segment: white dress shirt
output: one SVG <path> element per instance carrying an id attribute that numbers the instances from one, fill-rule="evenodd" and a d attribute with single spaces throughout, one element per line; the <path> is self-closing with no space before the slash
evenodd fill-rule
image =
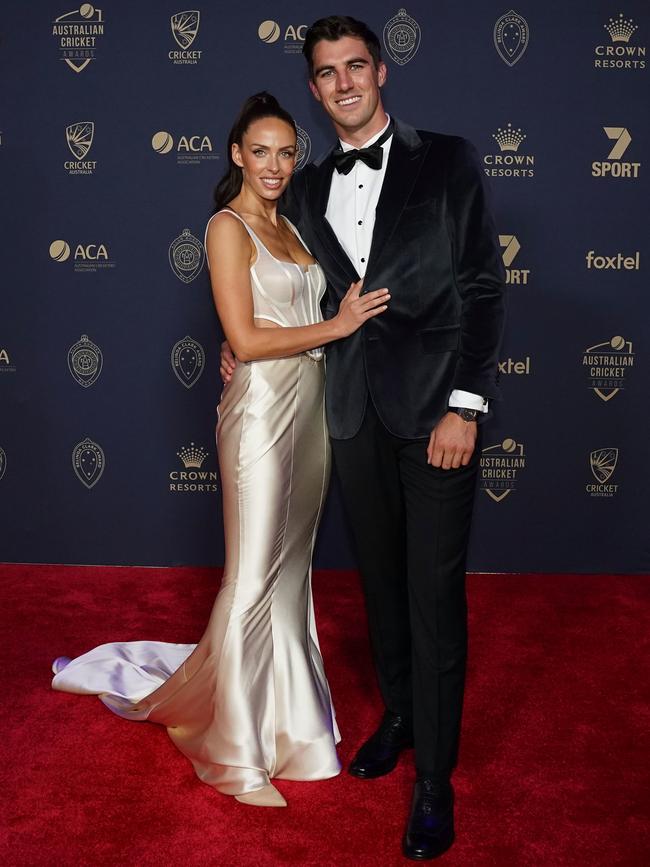
<path id="1" fill-rule="evenodd" d="M 381 169 L 372 169 L 361 160 L 357 160 L 348 175 L 333 171 L 331 186 L 325 216 L 332 228 L 342 248 L 349 258 L 361 278 L 365 276 L 375 223 L 377 205 L 385 176 L 393 136 L 381 145 L 384 154 Z M 488 404 L 481 396 L 457 389 L 450 392 L 449 407 L 465 407 L 487 413 Z M 360 147 L 367 147 L 375 143 L 386 130 L 390 122 L 390 117 L 385 126 Z M 340 140 L 342 151 L 353 150 L 355 146 Z"/>

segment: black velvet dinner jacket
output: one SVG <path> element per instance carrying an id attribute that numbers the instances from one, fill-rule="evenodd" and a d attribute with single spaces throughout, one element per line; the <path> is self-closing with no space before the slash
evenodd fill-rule
<path id="1" fill-rule="evenodd" d="M 327 346 L 326 401 L 330 435 L 337 440 L 353 437 L 361 425 L 367 400 L 371 399 L 387 430 L 402 438 L 426 438 L 444 412 L 452 389 L 463 389 L 493 400 L 498 398 L 497 365 L 504 315 L 503 263 L 487 201 L 485 177 L 473 146 L 465 139 L 416 130 L 397 120 L 377 212 L 363 291 L 386 287 L 392 292 L 388 310 L 365 323 L 356 333 Z M 325 217 L 333 167 L 330 154 L 294 175 L 281 209 L 295 224 L 328 278 L 325 318 L 333 316 L 350 283 L 360 278 Z"/>

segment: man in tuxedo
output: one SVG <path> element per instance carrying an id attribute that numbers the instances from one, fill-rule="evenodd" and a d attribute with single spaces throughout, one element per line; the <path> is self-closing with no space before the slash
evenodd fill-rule
<path id="1" fill-rule="evenodd" d="M 309 87 L 330 118 L 340 141 L 331 153 L 294 176 L 285 209 L 328 276 L 327 316 L 334 315 L 350 283 L 363 278 L 363 292 L 387 286 L 392 294 L 388 310 L 350 336 L 327 346 L 326 404 L 333 454 L 353 535 L 365 593 L 373 654 L 385 711 L 377 730 L 360 748 L 348 771 L 361 779 L 378 778 L 394 769 L 401 751 L 414 745 L 417 777 L 403 844 L 404 855 L 416 860 L 432 859 L 448 849 L 454 840 L 452 771 L 457 759 L 466 659 L 465 564 L 478 465 L 477 422 L 497 396 L 497 362 L 504 312 L 502 261 L 486 199 L 484 176 L 473 147 L 463 139 L 416 130 L 385 113 L 380 93 L 387 74 L 376 35 L 364 24 L 346 16 L 333 16 L 316 21 L 307 32 L 303 50 L 309 67 Z"/>

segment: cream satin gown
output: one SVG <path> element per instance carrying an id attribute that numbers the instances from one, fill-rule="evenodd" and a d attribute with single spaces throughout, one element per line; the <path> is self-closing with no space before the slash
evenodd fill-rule
<path id="1" fill-rule="evenodd" d="M 57 660 L 52 688 L 68 692 L 97 694 L 110 709 L 122 717 L 164 724 L 177 747 L 190 759 L 200 779 L 229 795 L 249 793 L 267 786 L 270 779 L 315 780 L 333 777 L 341 771 L 335 747 L 339 737 L 316 632 L 311 589 L 311 555 L 329 479 L 330 457 L 324 409 L 324 360 L 321 348 L 291 357 L 238 364 L 230 383 L 224 389 L 218 412 L 217 439 L 222 484 L 226 558 L 223 580 L 206 631 L 197 645 L 141 641 L 105 644 L 69 662 Z M 321 321 L 320 300 L 325 290 L 325 276 L 317 263 L 306 268 L 274 258 L 244 219 L 228 210 L 244 224 L 256 247 L 257 258 L 250 270 L 255 316 L 282 326 L 306 325 Z"/>

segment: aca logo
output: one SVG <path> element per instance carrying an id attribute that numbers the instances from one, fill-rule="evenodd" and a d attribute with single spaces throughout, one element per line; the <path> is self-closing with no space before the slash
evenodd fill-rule
<path id="1" fill-rule="evenodd" d="M 102 476 L 105 468 L 105 456 L 103 448 L 91 439 L 87 437 L 75 446 L 72 453 L 72 463 L 74 471 L 77 477 L 87 489 L 91 489 L 95 486 Z"/>
<path id="2" fill-rule="evenodd" d="M 271 20 L 266 20 L 261 22 L 258 28 L 258 36 L 261 41 L 267 44 L 274 44 L 283 36 L 283 49 L 285 54 L 297 54 L 301 53 L 305 38 L 306 32 L 308 28 L 308 24 L 290 24 L 282 29 L 281 25 L 277 21 Z"/>
<path id="3" fill-rule="evenodd" d="M 209 161 L 219 159 L 219 155 L 213 152 L 213 147 L 210 137 L 204 134 L 181 135 L 175 140 L 171 133 L 163 130 L 155 133 L 151 140 L 151 148 L 160 155 L 166 155 L 173 151 L 175 152 L 177 165 L 198 165 L 207 160 Z"/>
<path id="4" fill-rule="evenodd" d="M 589 464 L 593 477 L 597 481 L 586 485 L 586 491 L 590 496 L 612 498 L 618 491 L 619 485 L 610 482 L 618 463 L 619 453 L 619 448 L 600 448 L 592 451 L 589 456 Z"/>
<path id="5" fill-rule="evenodd" d="M 623 127 L 602 127 L 608 139 L 613 140 L 614 144 L 609 153 L 606 161 L 592 161 L 592 176 L 603 178 L 607 177 L 632 179 L 638 177 L 641 163 L 625 161 L 621 159 L 626 152 L 632 140 L 629 131 Z"/>
<path id="6" fill-rule="evenodd" d="M 504 129 L 499 127 L 492 137 L 499 148 L 498 152 L 485 153 L 483 158 L 485 174 L 491 177 L 533 178 L 534 174 L 535 159 L 533 154 L 519 153 L 519 149 L 527 136 L 523 133 L 521 128 L 514 128 L 510 122 Z"/>
<path id="7" fill-rule="evenodd" d="M 525 469 L 526 461 L 523 444 L 517 442 L 511 438 L 506 438 L 500 443 L 483 449 L 480 461 L 480 489 L 486 493 L 494 502 L 500 502 L 516 489 L 520 472 Z"/>
<path id="8" fill-rule="evenodd" d="M 0 347 L 0 374 L 7 373 L 16 373 L 16 368 L 14 364 L 12 364 L 8 350 L 6 348 Z"/>
<path id="9" fill-rule="evenodd" d="M 586 253 L 586 265 L 587 269 L 606 270 L 640 270 L 640 250 L 631 255 L 625 255 L 621 251 L 611 256 L 607 255 L 597 255 L 592 249 Z"/>
<path id="10" fill-rule="evenodd" d="M 63 239 L 58 239 L 51 242 L 49 250 L 50 257 L 54 262 L 63 263 L 69 260 L 73 254 L 74 271 L 79 272 L 93 273 L 101 270 L 108 270 L 116 267 L 116 261 L 110 258 L 107 244 L 94 242 L 90 243 L 77 243 L 72 245 Z M 71 253 L 74 248 L 74 254 Z"/>
<path id="11" fill-rule="evenodd" d="M 6 469 L 7 465 L 7 460 L 6 453 L 0 445 L 0 482 L 5 474 Z"/>
<path id="12" fill-rule="evenodd" d="M 494 27 L 493 36 L 494 45 L 501 59 L 510 67 L 514 66 L 522 57 L 528 47 L 529 39 L 529 28 L 526 20 L 513 9 L 499 17 Z"/>
<path id="13" fill-rule="evenodd" d="M 588 386 L 603 402 L 608 402 L 624 387 L 630 371 L 634 366 L 634 356 L 632 342 L 619 335 L 606 341 L 587 348 L 583 354 L 582 364 L 587 373 L 588 379 Z"/>
<path id="14" fill-rule="evenodd" d="M 180 50 L 169 50 L 168 55 L 169 60 L 176 65 L 195 65 L 201 60 L 202 50 L 190 50 L 198 34 L 200 23 L 200 11 L 196 10 L 177 12 L 171 16 L 171 33 Z"/>
<path id="15" fill-rule="evenodd" d="M 406 13 L 405 9 L 401 8 L 394 17 L 387 21 L 383 31 L 383 42 L 387 53 L 394 62 L 401 66 L 411 61 L 420 47 L 421 37 L 421 30 L 417 21 Z"/>
<path id="16" fill-rule="evenodd" d="M 55 19 L 52 26 L 52 35 L 57 38 L 61 59 L 76 73 L 82 72 L 96 57 L 95 52 L 98 40 L 104 36 L 104 22 L 103 11 L 94 7 L 90 4 L 84 3 L 76 10 L 63 14 Z"/>
<path id="17" fill-rule="evenodd" d="M 169 476 L 169 491 L 173 493 L 213 493 L 217 491 L 217 472 L 213 470 L 207 470 L 201 469 L 209 453 L 204 448 L 195 446 L 194 442 L 191 442 L 189 447 L 183 445 L 176 454 L 183 468 L 170 471 Z"/>
<path id="18" fill-rule="evenodd" d="M 89 339 L 88 335 L 81 335 L 81 339 L 70 347 L 67 358 L 69 371 L 76 382 L 84 388 L 92 386 L 98 379 L 103 367 L 103 355 L 101 349 Z"/>
<path id="19" fill-rule="evenodd" d="M 505 235 L 499 234 L 499 242 L 503 250 L 502 258 L 506 269 L 506 283 L 516 285 L 527 285 L 530 275 L 530 269 L 517 268 L 512 266 L 521 249 L 521 245 L 515 235 Z"/>
<path id="20" fill-rule="evenodd" d="M 619 69 L 644 69 L 646 65 L 645 57 L 646 53 L 646 46 L 629 44 L 639 27 L 632 18 L 627 18 L 620 12 L 617 18 L 610 18 L 607 24 L 603 26 L 609 37 L 609 44 L 597 45 L 594 50 L 594 67 L 598 68 Z"/>
<path id="21" fill-rule="evenodd" d="M 199 380 L 205 367 L 205 353 L 201 344 L 188 335 L 187 335 L 172 346 L 171 357 L 172 370 L 179 381 L 188 389 L 192 388 Z"/>
<path id="22" fill-rule="evenodd" d="M 205 255 L 203 244 L 185 228 L 181 234 L 171 242 L 169 249 L 169 261 L 173 272 L 183 283 L 189 283 L 197 277 L 203 267 Z"/>
<path id="23" fill-rule="evenodd" d="M 66 143 L 74 159 L 64 162 L 64 167 L 70 175 L 88 175 L 93 174 L 97 166 L 97 161 L 85 159 L 91 148 L 94 137 L 94 123 L 90 121 L 82 121 L 67 126 L 65 132 Z"/>

